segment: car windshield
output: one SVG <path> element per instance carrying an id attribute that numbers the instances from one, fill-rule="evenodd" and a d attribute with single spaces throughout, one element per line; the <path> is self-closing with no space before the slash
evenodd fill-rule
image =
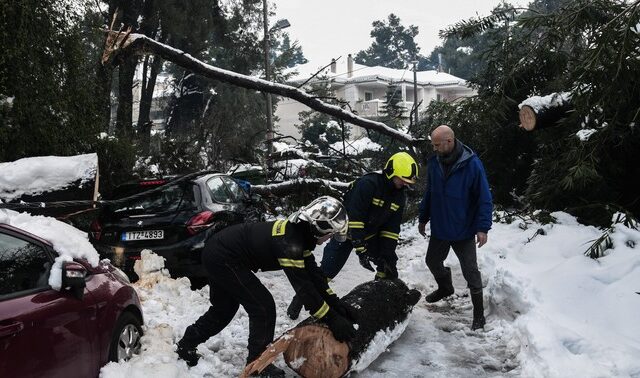
<path id="1" fill-rule="evenodd" d="M 134 199 L 119 203 L 113 208 L 113 212 L 117 214 L 129 213 L 139 214 L 168 213 L 192 209 L 197 207 L 194 195 L 193 184 L 188 184 L 181 183 L 173 185 L 169 185 L 159 191 Z"/>

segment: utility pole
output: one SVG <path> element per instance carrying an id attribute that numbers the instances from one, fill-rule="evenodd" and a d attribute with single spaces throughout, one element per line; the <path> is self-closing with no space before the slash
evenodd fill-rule
<path id="1" fill-rule="evenodd" d="M 268 7 L 267 0 L 263 0 L 263 13 L 264 35 L 264 52 L 265 80 L 270 82 L 270 68 L 269 47 L 270 43 L 268 21 Z M 272 107 L 272 101 L 271 94 L 267 92 L 266 94 L 266 109 L 267 131 L 266 135 L 267 149 L 267 163 L 270 168 L 271 165 L 271 161 L 270 157 L 273 151 L 273 130 Z"/>
<path id="2" fill-rule="evenodd" d="M 417 65 L 418 61 L 414 60 L 413 62 L 412 60 L 413 66 L 413 76 L 414 80 L 413 84 L 414 94 L 414 121 L 416 122 L 413 124 L 417 126 L 419 118 L 418 115 L 418 106 L 417 85 Z"/>

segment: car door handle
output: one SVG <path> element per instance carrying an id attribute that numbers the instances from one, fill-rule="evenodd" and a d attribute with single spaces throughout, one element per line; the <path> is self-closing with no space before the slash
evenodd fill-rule
<path id="1" fill-rule="evenodd" d="M 25 325 L 21 322 L 17 321 L 14 321 L 7 324 L 0 323 L 0 337 L 4 337 L 13 335 L 23 330 Z"/>

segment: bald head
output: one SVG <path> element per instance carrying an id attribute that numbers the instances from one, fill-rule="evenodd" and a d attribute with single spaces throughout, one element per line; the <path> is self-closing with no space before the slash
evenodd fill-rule
<path id="1" fill-rule="evenodd" d="M 431 143 L 434 150 L 439 156 L 448 155 L 454 149 L 455 145 L 455 135 L 453 130 L 449 126 L 445 125 L 441 125 L 434 129 L 431 134 Z"/>

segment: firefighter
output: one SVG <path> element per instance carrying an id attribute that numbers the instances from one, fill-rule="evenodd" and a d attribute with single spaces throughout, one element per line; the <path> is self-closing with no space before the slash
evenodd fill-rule
<path id="1" fill-rule="evenodd" d="M 395 250 L 397 245 L 402 217 L 406 201 L 405 188 L 415 183 L 418 175 L 418 168 L 414 159 L 407 152 L 399 152 L 389 158 L 382 173 L 375 172 L 366 174 L 353 182 L 343 198 L 349 219 L 349 239 L 343 242 L 332 240 L 325 247 L 321 264 L 321 268 L 327 277 L 334 278 L 344 266 L 352 250 L 355 249 L 361 266 L 375 273 L 375 279 L 398 278 L 396 264 L 398 259 Z M 302 301 L 295 295 L 287 311 L 290 319 L 297 319 L 302 307 Z M 377 269 L 373 268 L 372 261 Z"/>
<path id="2" fill-rule="evenodd" d="M 191 366 L 197 365 L 199 357 L 195 348 L 210 337 L 216 335 L 228 325 L 241 304 L 249 316 L 248 364 L 256 359 L 273 339 L 276 317 L 275 300 L 254 273 L 260 270 L 264 271 L 283 270 L 298 296 L 313 316 L 327 324 L 338 341 L 347 341 L 354 336 L 354 311 L 340 300 L 329 287 L 327 279 L 317 265 L 312 253 L 316 245 L 322 244 L 332 236 L 338 240 L 346 240 L 348 225 L 348 216 L 342 203 L 333 197 L 323 196 L 291 215 L 288 219 L 269 222 L 238 224 L 227 228 L 215 234 L 206 242 L 202 255 L 202 262 L 209 276 L 211 308 L 186 329 L 183 338 L 177 343 L 177 354 Z M 267 376 L 284 376 L 284 372 L 272 364 L 261 372 Z"/>

